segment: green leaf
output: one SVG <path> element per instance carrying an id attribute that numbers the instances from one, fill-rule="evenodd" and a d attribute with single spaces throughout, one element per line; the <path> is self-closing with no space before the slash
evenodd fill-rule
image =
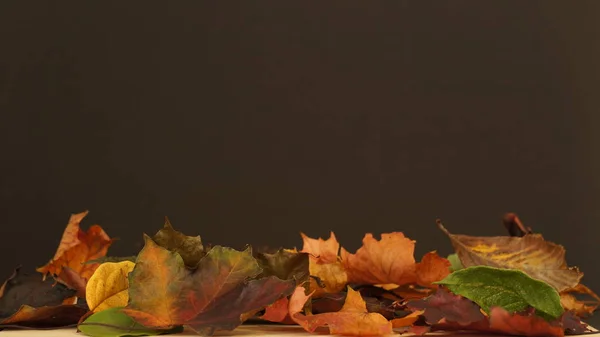
<path id="1" fill-rule="evenodd" d="M 79 324 L 78 328 L 83 334 L 94 337 L 111 337 L 134 336 L 149 336 L 174 333 L 178 333 L 183 331 L 183 327 L 177 327 L 167 330 L 160 330 L 147 328 L 142 325 L 137 323 L 127 315 L 118 307 L 113 307 L 94 314 L 88 317 L 84 322 Z"/>
<path id="2" fill-rule="evenodd" d="M 450 270 L 453 272 L 463 269 L 465 269 L 464 268 L 457 254 L 449 254 L 447 258 L 451 264 Z"/>
<path id="3" fill-rule="evenodd" d="M 520 312 L 532 307 L 536 309 L 536 313 L 545 318 L 558 318 L 563 312 L 558 292 L 551 286 L 539 280 L 533 279 L 523 272 L 516 270 L 502 269 L 484 266 L 475 266 L 453 272 L 444 279 L 436 283 L 446 286 L 453 293 L 469 299 L 478 304 L 482 309 L 489 314 L 491 307 L 500 307 L 512 313 Z"/>

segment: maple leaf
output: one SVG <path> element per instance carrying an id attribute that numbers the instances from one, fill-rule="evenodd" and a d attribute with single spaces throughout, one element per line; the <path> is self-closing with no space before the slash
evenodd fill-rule
<path id="1" fill-rule="evenodd" d="M 318 263 L 326 264 L 331 263 L 335 263 L 338 259 L 338 252 L 340 248 L 340 245 L 336 238 L 334 233 L 330 231 L 330 238 L 326 240 L 322 239 L 323 238 L 314 239 L 307 236 L 303 233 L 300 234 L 303 240 L 303 247 L 302 252 L 309 253 L 315 260 Z"/>
<path id="2" fill-rule="evenodd" d="M 96 312 L 115 307 L 123 307 L 127 305 L 129 297 L 128 294 L 129 283 L 128 276 L 135 266 L 134 262 L 124 261 L 123 262 L 115 263 L 108 262 L 100 265 L 87 283 L 86 292 L 86 302 L 91 312 Z"/>
<path id="3" fill-rule="evenodd" d="M 310 272 L 309 271 L 309 255 L 305 253 L 287 249 L 281 249 L 272 254 L 268 253 L 257 253 L 255 257 L 263 271 L 260 275 L 261 277 L 268 276 L 276 276 L 283 280 L 295 279 L 298 285 L 308 280 Z"/>
<path id="4" fill-rule="evenodd" d="M 540 234 L 528 234 L 521 237 L 515 236 L 479 237 L 451 234 L 438 220 L 438 226 L 449 238 L 463 266 L 468 267 L 481 265 L 499 268 L 521 270 L 533 278 L 541 280 L 551 285 L 559 292 L 575 287 L 584 275 L 576 267 L 568 268 L 565 258 L 565 249 L 561 246 L 544 240 Z"/>
<path id="5" fill-rule="evenodd" d="M 382 233 L 380 241 L 374 238 L 372 234 L 368 233 L 363 239 L 363 246 L 357 250 L 355 254 L 351 254 L 343 248 L 341 250 L 341 256 L 342 262 L 348 274 L 349 282 L 363 284 L 393 284 L 400 285 L 412 282 L 414 280 L 415 268 L 414 249 L 415 245 L 415 241 L 406 238 L 403 233 Z"/>
<path id="6" fill-rule="evenodd" d="M 367 311 L 371 313 L 379 313 L 387 319 L 395 319 L 396 309 L 393 305 L 397 302 L 395 300 L 389 299 L 382 296 L 376 297 L 375 296 L 376 291 L 372 291 L 373 288 L 368 289 L 364 288 L 356 291 L 360 294 L 365 303 Z M 347 292 L 341 292 L 337 293 L 328 293 L 318 298 L 313 298 L 311 304 L 311 312 L 315 314 L 340 311 L 343 307 L 346 301 L 347 296 Z M 366 296 L 365 293 L 373 296 Z"/>
<path id="7" fill-rule="evenodd" d="M 343 308 L 337 312 L 325 313 L 313 315 L 305 315 L 301 313 L 304 306 L 310 295 L 306 296 L 304 287 L 297 287 L 290 299 L 289 306 L 289 313 L 291 318 L 308 332 L 314 332 L 318 327 L 327 326 L 331 334 L 353 336 L 374 336 L 392 334 L 392 324 L 383 316 L 377 313 L 368 313 L 365 302 L 361 297 L 359 293 L 348 287 L 348 294 Z"/>
<path id="8" fill-rule="evenodd" d="M 63 267 L 68 267 L 80 276 L 85 280 L 89 279 L 99 264 L 86 262 L 100 258 L 106 255 L 108 249 L 113 242 L 100 226 L 96 225 L 91 226 L 86 233 L 80 227 L 80 222 L 89 212 L 84 212 L 72 215 L 64 232 L 58 248 L 52 260 L 44 266 L 36 269 L 44 275 L 44 277 L 48 274 L 56 275 L 60 278 Z"/>
<path id="9" fill-rule="evenodd" d="M 342 291 L 346 286 L 348 282 L 348 276 L 338 256 L 340 245 L 332 231 L 329 239 L 325 240 L 320 238 L 316 239 L 311 238 L 302 233 L 301 234 L 303 241 L 303 248 L 301 252 L 309 254 L 309 271 L 311 276 L 309 288 L 313 293 L 313 298 L 322 296 L 327 293 L 336 293 Z"/>
<path id="10" fill-rule="evenodd" d="M 158 245 L 149 236 L 145 236 L 145 246 L 139 254 L 134 268 L 130 275 L 129 302 L 123 312 L 148 328 L 161 329 L 171 328 L 178 325 L 185 325 L 200 334 L 209 335 L 216 330 L 231 330 L 241 324 L 241 315 L 262 308 L 291 293 L 295 286 L 294 280 L 282 280 L 274 276 L 257 279 L 252 279 L 260 274 L 262 270 L 252 255 L 251 250 L 239 251 L 230 248 L 215 246 L 199 261 L 196 269 L 187 269 L 181 256 Z"/>
<path id="11" fill-rule="evenodd" d="M 165 218 L 165 222 L 164 227 L 157 232 L 152 238 L 155 243 L 167 249 L 178 253 L 182 258 L 186 266 L 190 268 L 195 268 L 199 261 L 206 254 L 205 249 L 202 243 L 200 236 L 188 236 L 178 231 L 174 230 L 168 218 Z"/>

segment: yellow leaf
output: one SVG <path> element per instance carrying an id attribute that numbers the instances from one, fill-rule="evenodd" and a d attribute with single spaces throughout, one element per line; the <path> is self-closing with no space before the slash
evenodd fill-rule
<path id="1" fill-rule="evenodd" d="M 96 312 L 115 307 L 123 307 L 127 305 L 128 301 L 128 290 L 129 286 L 128 275 L 133 269 L 135 265 L 132 261 L 124 261 L 117 263 L 104 263 L 99 266 L 90 279 L 87 284 L 86 291 L 86 300 L 91 312 Z"/>

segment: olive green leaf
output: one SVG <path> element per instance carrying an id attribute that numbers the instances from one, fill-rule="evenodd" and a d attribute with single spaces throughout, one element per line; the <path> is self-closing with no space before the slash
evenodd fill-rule
<path id="1" fill-rule="evenodd" d="M 166 330 L 154 329 L 147 328 L 137 322 L 120 310 L 124 308 L 114 307 L 96 313 L 90 316 L 83 322 L 79 324 L 78 329 L 85 335 L 96 337 L 111 337 L 134 336 L 148 336 L 165 334 L 178 333 L 184 331 L 181 326 Z"/>

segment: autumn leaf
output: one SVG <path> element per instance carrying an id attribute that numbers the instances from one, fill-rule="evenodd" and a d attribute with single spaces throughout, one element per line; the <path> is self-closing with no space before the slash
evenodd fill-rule
<path id="1" fill-rule="evenodd" d="M 399 328 L 408 327 L 414 324 L 419 318 L 423 313 L 423 311 L 416 311 L 406 316 L 405 317 L 392 319 L 391 321 L 393 328 Z"/>
<path id="2" fill-rule="evenodd" d="M 162 247 L 177 253 L 181 256 L 186 266 L 190 268 L 195 268 L 200 260 L 206 253 L 203 245 L 200 236 L 187 236 L 173 228 L 168 218 L 165 218 L 165 223 L 163 228 L 154 235 L 153 240 L 155 243 Z"/>
<path id="3" fill-rule="evenodd" d="M 330 334 L 353 336 L 375 336 L 392 334 L 392 324 L 384 317 L 377 313 L 368 313 L 365 302 L 358 293 L 348 286 L 348 294 L 344 306 L 339 312 L 325 313 L 314 315 L 305 315 L 301 313 L 306 301 L 311 297 L 306 295 L 304 287 L 298 287 L 291 297 L 289 305 L 289 313 L 292 319 L 309 332 L 314 332 L 318 327 L 325 326 L 329 328 Z"/>
<path id="4" fill-rule="evenodd" d="M 78 325 L 78 328 L 83 334 L 94 337 L 118 337 L 141 336 L 146 336 L 166 334 L 175 334 L 183 331 L 182 327 L 179 326 L 172 329 L 163 330 L 159 329 L 150 329 L 138 323 L 121 311 L 121 307 L 113 307 L 108 309 L 100 311 L 90 316 L 83 322 Z"/>
<path id="5" fill-rule="evenodd" d="M 114 240 L 110 239 L 101 227 L 97 225 L 91 226 L 86 233 L 80 227 L 80 223 L 84 217 L 89 213 L 85 212 L 72 215 L 62 237 L 61 241 L 53 259 L 46 265 L 37 269 L 40 272 L 45 276 L 49 274 L 60 276 L 63 267 L 68 267 L 87 281 L 99 264 L 89 264 L 85 262 L 100 258 L 106 255 L 108 249 Z"/>
<path id="6" fill-rule="evenodd" d="M 341 257 L 343 265 L 347 272 L 349 282 L 361 284 L 394 284 L 399 285 L 410 283 L 414 280 L 415 270 L 415 264 L 414 253 L 415 241 L 406 238 L 403 233 L 395 232 L 397 233 L 386 233 L 381 235 L 381 240 L 375 239 L 372 234 L 366 234 L 363 240 L 363 246 L 357 250 L 356 254 L 351 254 L 343 248 L 341 250 Z"/>
<path id="7" fill-rule="evenodd" d="M 60 306 L 65 300 L 74 296 L 76 291 L 61 284 L 55 284 L 56 282 L 51 279 L 44 280 L 42 276 L 38 273 L 30 274 L 21 272 L 20 268 L 17 268 L 9 278 L 4 283 L 0 289 L 0 319 L 5 319 L 14 314 L 25 305 L 35 308 L 49 306 L 49 307 Z"/>
<path id="8" fill-rule="evenodd" d="M 44 306 L 37 308 L 28 305 L 24 305 L 19 308 L 19 310 L 10 316 L 0 321 L 0 329 L 4 326 L 19 326 L 33 328 L 48 328 L 63 327 L 77 323 L 78 321 L 87 311 L 85 307 L 78 305 L 66 305 Z"/>
<path id="9" fill-rule="evenodd" d="M 371 313 L 379 313 L 387 319 L 389 320 L 397 317 L 396 315 L 397 311 L 395 307 L 396 300 L 390 299 L 377 292 L 375 287 L 363 288 L 354 291 L 359 293 L 365 303 L 367 311 Z M 316 314 L 340 311 L 344 306 L 347 296 L 347 292 L 341 292 L 337 293 L 328 293 L 318 298 L 311 297 L 311 313 Z"/>
<path id="10" fill-rule="evenodd" d="M 115 307 L 123 307 L 127 305 L 129 298 L 128 293 L 129 283 L 128 276 L 135 266 L 134 262 L 126 261 L 115 263 L 108 262 L 100 265 L 87 283 L 86 292 L 86 301 L 90 311 L 97 312 Z"/>
<path id="11" fill-rule="evenodd" d="M 424 287 L 431 287 L 435 288 L 438 286 L 433 283 L 443 279 L 448 276 L 451 272 L 450 268 L 452 264 L 447 259 L 440 257 L 435 251 L 425 254 L 420 262 L 416 264 L 415 271 L 415 283 Z"/>
<path id="12" fill-rule="evenodd" d="M 433 325 L 437 324 L 443 319 L 446 321 L 452 322 L 462 326 L 467 326 L 474 323 L 482 321 L 486 318 L 482 313 L 479 306 L 472 301 L 459 295 L 450 294 L 447 290 L 440 288 L 432 295 L 424 299 L 411 300 L 406 305 L 411 309 L 417 311 L 422 311 L 425 318 L 428 324 Z"/>
<path id="13" fill-rule="evenodd" d="M 560 337 L 564 336 L 564 329 L 558 321 L 551 323 L 539 317 L 532 314 L 529 315 L 513 314 L 499 307 L 492 307 L 489 320 L 490 330 L 499 333 L 522 336 L 526 336 L 533 337 L 537 336 L 542 337 L 553 336 Z"/>
<path id="14" fill-rule="evenodd" d="M 502 269 L 483 266 L 477 266 L 456 271 L 438 283 L 444 285 L 453 293 L 469 299 L 478 304 L 484 311 L 489 312 L 492 307 L 501 307 L 510 312 L 520 312 L 530 307 L 552 318 L 558 318 L 564 311 L 561 305 L 559 295 L 554 288 L 543 282 L 532 278 L 520 271 L 516 270 Z"/>
<path id="15" fill-rule="evenodd" d="M 336 238 L 334 233 L 330 231 L 330 238 L 326 240 L 322 239 L 323 238 L 314 239 L 307 236 L 303 233 L 300 234 L 303 240 L 303 247 L 302 252 L 311 254 L 317 263 L 324 264 L 334 263 L 338 261 L 338 252 L 340 248 L 340 245 Z"/>
<path id="16" fill-rule="evenodd" d="M 599 307 L 600 303 L 600 297 L 596 294 L 589 288 L 582 284 L 578 284 L 577 286 L 573 288 L 560 293 L 560 297 L 561 303 L 565 310 L 571 311 L 575 312 L 578 316 L 583 317 L 589 317 Z M 594 300 L 580 300 L 576 298 L 573 294 L 582 294 L 592 298 Z"/>
<path id="17" fill-rule="evenodd" d="M 241 324 L 241 315 L 266 306 L 291 293 L 296 285 L 293 280 L 282 280 L 274 276 L 258 279 L 252 279 L 260 274 L 262 270 L 249 249 L 241 251 L 215 245 L 199 262 L 196 269 L 192 270 L 186 267 L 181 256 L 158 245 L 149 237 L 145 235 L 145 246 L 139 254 L 134 268 L 130 275 L 129 303 L 123 311 L 139 323 L 149 328 L 166 329 L 179 325 L 184 325 L 201 334 L 210 335 L 216 330 L 231 330 Z"/>
<path id="18" fill-rule="evenodd" d="M 275 254 L 263 253 L 258 253 L 254 255 L 262 270 L 260 277 L 271 276 L 276 276 L 283 280 L 296 280 L 297 284 L 301 284 L 308 280 L 309 274 L 309 255 L 305 253 L 287 249 L 279 249 Z"/>
<path id="19" fill-rule="evenodd" d="M 442 231 L 448 235 L 457 254 L 464 267 L 479 266 L 487 266 L 499 268 L 521 270 L 533 278 L 546 282 L 560 292 L 575 287 L 584 275 L 576 267 L 568 268 L 565 258 L 565 249 L 561 246 L 544 240 L 540 234 L 528 234 L 521 237 L 502 236 L 494 237 L 477 237 L 462 235 L 455 235 L 448 232 L 438 220 L 438 225 Z"/>
<path id="20" fill-rule="evenodd" d="M 283 297 L 272 304 L 266 307 L 265 312 L 260 318 L 267 321 L 276 322 L 281 322 L 288 317 L 289 310 L 288 312 L 289 301 L 288 297 Z"/>
<path id="21" fill-rule="evenodd" d="M 325 240 L 320 238 L 316 239 L 311 238 L 302 233 L 301 234 L 303 241 L 303 247 L 302 252 L 309 254 L 309 270 L 311 277 L 309 285 L 309 289 L 313 294 L 313 298 L 319 297 L 327 293 L 336 293 L 342 291 L 346 286 L 348 282 L 348 276 L 338 256 L 340 246 L 333 232 L 331 232 L 329 239 Z"/>

